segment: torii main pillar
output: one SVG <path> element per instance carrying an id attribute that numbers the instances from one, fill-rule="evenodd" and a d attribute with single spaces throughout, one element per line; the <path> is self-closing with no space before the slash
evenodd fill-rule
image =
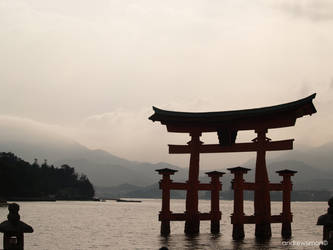
<path id="1" fill-rule="evenodd" d="M 186 195 L 186 209 L 185 213 L 187 218 L 185 222 L 185 233 L 194 234 L 199 232 L 200 225 L 200 221 L 198 209 L 198 202 L 199 168 L 200 154 L 199 147 L 202 143 L 199 139 L 202 133 L 196 133 L 190 133 L 191 140 L 188 144 L 191 152 L 190 157 L 189 172 L 188 183 L 187 181 L 188 189 Z"/>
<path id="2" fill-rule="evenodd" d="M 266 165 L 266 158 L 265 160 L 266 152 L 265 144 L 267 140 L 266 135 L 268 129 L 259 129 L 261 130 L 256 130 L 257 136 L 256 140 L 258 144 L 258 148 L 256 160 L 256 165 L 255 178 L 256 188 L 254 192 L 254 214 L 256 218 L 255 232 L 255 236 L 259 238 L 267 238 L 271 237 L 271 227 L 270 223 L 271 213 L 270 199 L 269 186 L 269 180 Z"/>

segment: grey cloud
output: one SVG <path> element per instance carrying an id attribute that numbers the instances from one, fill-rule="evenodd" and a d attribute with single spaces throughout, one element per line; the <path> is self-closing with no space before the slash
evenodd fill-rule
<path id="1" fill-rule="evenodd" d="M 286 12 L 295 17 L 301 17 L 310 19 L 314 21 L 324 21 L 333 19 L 333 1 L 327 0 L 280 0 L 272 2 L 272 5 L 276 8 L 280 9 Z"/>
<path id="2" fill-rule="evenodd" d="M 0 115 L 0 133 L 1 143 L 10 146 L 12 141 L 20 142 L 24 144 L 28 142 L 35 143 L 42 143 L 46 144 L 50 142 L 54 144 L 71 144 L 76 142 L 68 135 L 71 134 L 70 129 L 56 125 L 39 122 L 31 119 L 13 116 Z"/>

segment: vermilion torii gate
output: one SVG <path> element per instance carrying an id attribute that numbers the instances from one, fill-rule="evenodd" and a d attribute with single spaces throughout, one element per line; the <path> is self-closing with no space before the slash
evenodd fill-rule
<path id="1" fill-rule="evenodd" d="M 274 141 L 266 137 L 266 133 L 271 129 L 294 126 L 297 118 L 315 113 L 316 110 L 312 102 L 316 94 L 310 96 L 290 103 L 261 108 L 231 111 L 215 112 L 180 112 L 161 110 L 153 106 L 154 113 L 149 119 L 153 121 L 159 121 L 167 127 L 168 132 L 185 133 L 189 133 L 191 140 L 185 145 L 169 145 L 169 154 L 190 154 L 189 174 L 188 181 L 183 184 L 172 185 L 170 179 L 170 170 L 161 171 L 160 174 L 166 174 L 167 181 L 160 183 L 169 190 L 178 185 L 178 189 L 183 189 L 187 190 L 186 201 L 186 212 L 181 216 L 173 216 L 171 211 L 163 209 L 160 214 L 160 218 L 163 226 L 163 217 L 165 221 L 176 220 L 185 220 L 185 233 L 198 233 L 200 222 L 206 216 L 201 216 L 198 210 L 198 191 L 202 190 L 202 185 L 199 181 L 199 159 L 200 153 L 248 152 L 257 152 L 256 165 L 255 182 L 251 188 L 254 192 L 254 214 L 249 223 L 255 223 L 256 227 L 255 231 L 256 237 L 265 238 L 271 237 L 271 228 L 270 223 L 275 222 L 282 222 L 271 216 L 270 199 L 270 191 L 274 190 L 274 184 L 269 183 L 265 157 L 266 157 L 266 151 L 289 150 L 293 148 L 293 139 Z M 242 143 L 236 143 L 237 132 L 244 130 L 254 130 L 257 136 L 252 142 Z M 206 132 L 217 132 L 219 144 L 204 144 L 200 140 L 200 136 Z M 171 196 L 163 196 L 162 204 L 168 208 L 168 203 Z M 285 174 L 289 176 L 294 174 L 287 171 Z M 289 183 L 285 185 L 290 192 L 290 187 Z M 235 212 L 243 207 L 235 207 Z M 238 223 L 237 217 L 232 223 Z M 209 186 L 206 190 L 213 190 Z M 291 212 L 288 220 L 291 221 Z M 277 190 L 282 190 L 280 185 Z M 234 169 L 230 171 L 238 171 Z"/>

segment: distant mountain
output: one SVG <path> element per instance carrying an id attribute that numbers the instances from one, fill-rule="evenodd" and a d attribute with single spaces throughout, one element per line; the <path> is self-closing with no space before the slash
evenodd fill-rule
<path id="1" fill-rule="evenodd" d="M 326 171 L 330 173 L 332 173 L 333 169 L 333 142 L 332 142 L 324 144 L 318 147 L 305 148 L 298 150 L 286 151 L 288 152 L 284 153 L 275 159 L 273 160 L 275 161 L 283 159 L 284 160 L 291 160 L 303 162 L 312 167 L 316 170 L 321 171 L 321 170 Z"/>
<path id="2" fill-rule="evenodd" d="M 333 191 L 333 171 L 328 171 L 313 167 L 301 161 L 293 160 L 283 160 L 283 157 L 282 157 L 277 159 L 277 158 L 272 161 L 267 161 L 267 166 L 270 182 L 280 182 L 283 178 L 277 174 L 276 171 L 284 169 L 288 169 L 293 170 L 298 172 L 292 177 L 292 181 L 294 184 L 294 188 L 299 190 L 304 188 L 307 184 L 316 183 L 316 185 L 311 185 L 312 189 L 317 190 L 323 189 L 327 189 L 329 186 L 320 180 L 332 180 L 330 189 Z M 254 164 L 249 165 L 245 165 L 243 166 L 252 169 L 245 176 L 246 181 L 254 181 L 255 172 L 255 168 Z"/>
<path id="3" fill-rule="evenodd" d="M 267 160 L 267 166 L 270 182 L 279 183 L 283 178 L 276 173 L 277 170 L 288 169 L 298 171 L 292 179 L 294 185 L 293 200 L 326 200 L 326 196 L 330 196 L 326 192 L 322 192 L 322 190 L 327 190 L 331 193 L 333 193 L 333 170 L 330 166 L 330 159 L 333 154 L 333 144 L 327 144 L 317 148 L 305 148 L 301 151 L 297 150 L 282 154 L 278 157 Z M 138 187 L 121 193 L 122 197 L 151 198 L 161 198 L 161 192 L 158 188 L 158 183 L 144 187 Z M 230 192 L 231 182 L 233 177 L 228 170 L 220 170 L 227 173 L 222 178 L 224 199 L 232 199 L 234 192 Z M 255 171 L 255 160 L 251 159 L 242 166 L 252 169 L 245 176 L 246 180 L 251 182 L 254 181 Z M 172 192 L 172 198 L 184 198 L 186 193 L 177 191 L 178 192 Z M 210 183 L 210 178 L 205 175 L 201 171 L 200 181 L 204 183 Z M 272 199 L 279 200 L 281 195 L 280 192 L 272 192 Z M 107 194 L 112 196 L 115 190 L 123 188 L 120 186 L 114 187 L 113 192 L 108 192 Z M 184 178 L 188 169 L 182 169 Z M 247 199 L 251 198 L 252 193 L 247 193 Z M 201 198 L 207 198 L 207 194 L 201 194 Z M 167 166 L 172 168 L 174 166 Z"/>
<path id="4" fill-rule="evenodd" d="M 179 181 L 187 180 L 188 168 L 184 169 L 167 163 L 151 163 L 132 161 L 115 156 L 103 150 L 92 150 L 65 137 L 52 133 L 52 131 L 27 124 L 20 125 L 19 121 L 13 125 L 15 126 L 4 123 L 0 123 L 0 152 L 12 152 L 31 163 L 36 158 L 40 160 L 47 159 L 49 164 L 54 164 L 59 167 L 63 164 L 67 164 L 75 168 L 76 172 L 86 174 L 96 188 L 96 192 L 105 192 L 109 189 L 122 187 L 126 193 L 141 190 L 140 193 L 148 192 L 150 186 L 159 181 L 160 177 L 154 170 L 162 168 L 170 168 L 178 170 L 172 180 Z M 281 178 L 275 171 L 287 168 L 298 171 L 293 180 L 295 189 L 301 190 L 306 188 L 316 190 L 326 189 L 327 190 L 333 190 L 333 170 L 332 165 L 333 143 L 329 143 L 319 147 L 313 148 L 305 147 L 300 150 L 293 150 L 267 161 L 267 166 L 269 173 L 271 182 L 280 182 Z M 253 169 L 245 177 L 246 180 L 253 181 L 255 172 L 255 164 L 253 159 L 241 165 Z M 223 190 L 229 190 L 231 185 L 232 176 L 229 171 L 225 170 L 226 174 L 222 178 L 223 186 Z M 202 182 L 208 182 L 211 180 L 202 172 L 200 173 Z M 118 186 L 126 183 L 133 186 L 133 189 L 123 186 Z"/>
<path id="5" fill-rule="evenodd" d="M 128 184 L 124 184 L 110 188 L 98 188 L 97 196 L 108 199 L 113 198 L 161 198 L 162 191 L 159 188 L 159 183 L 155 183 L 144 187 L 139 187 Z M 171 190 L 170 195 L 172 199 L 186 199 L 186 194 L 185 190 Z M 199 199 L 206 199 L 207 195 L 207 191 L 199 192 Z"/>
<path id="6" fill-rule="evenodd" d="M 166 167 L 178 170 L 176 179 L 184 179 L 187 174 L 186 170 L 163 162 L 154 164 L 150 163 L 131 162 L 126 160 L 122 163 L 118 161 L 115 165 L 112 161 L 112 156 L 110 153 L 110 159 L 108 163 L 101 163 L 98 159 L 94 159 L 94 150 L 81 157 L 82 158 L 58 160 L 55 165 L 67 164 L 75 168 L 79 172 L 85 173 L 96 186 L 106 187 L 110 187 L 126 183 L 138 186 L 145 186 L 159 181 L 161 177 L 154 171 L 157 169 L 166 168 Z"/>
<path id="7" fill-rule="evenodd" d="M 134 185 L 142 186 L 149 185 L 157 181 L 161 178 L 154 170 L 167 167 L 178 170 L 176 177 L 179 179 L 184 179 L 187 174 L 186 170 L 170 164 L 161 162 L 159 163 L 148 163 L 132 161 L 115 156 L 103 150 L 91 150 L 77 143 L 72 143 L 54 144 L 46 142 L 45 143 L 33 143 L 25 141 L 21 142 L 2 142 L 0 144 L 0 151 L 5 152 L 12 152 L 25 159 L 29 159 L 31 163 L 35 158 L 40 159 L 47 159 L 49 164 L 53 164 L 56 166 L 67 164 L 75 168 L 76 172 L 86 174 L 91 181 L 96 186 L 102 186 L 109 187 L 126 183 L 130 183 Z"/>
<path id="8" fill-rule="evenodd" d="M 333 191 L 333 167 L 332 163 L 333 157 L 333 143 L 331 142 L 318 147 L 311 147 L 303 148 L 299 150 L 294 150 L 286 152 L 268 162 L 269 170 L 273 180 L 277 180 L 277 174 L 272 173 L 279 169 L 284 169 L 286 168 L 298 171 L 298 173 L 292 178 L 294 183 L 294 188 L 297 190 L 328 190 Z"/>
<path id="9" fill-rule="evenodd" d="M 129 191 L 130 192 L 143 188 L 142 187 L 129 184 L 125 183 L 120 185 L 111 187 L 95 187 L 96 191 L 96 196 L 102 198 L 117 198 L 126 197 L 126 195 Z"/>
<path id="10" fill-rule="evenodd" d="M 37 158 L 41 164 L 46 159 L 48 163 L 57 166 L 67 164 L 75 168 L 76 172 L 86 174 L 94 185 L 100 187 L 110 187 L 126 183 L 139 186 L 146 186 L 159 181 L 160 177 L 154 170 L 167 167 L 178 170 L 176 177 L 182 180 L 187 176 L 187 170 L 172 165 L 167 163 L 149 163 L 132 161 L 115 156 L 103 150 L 92 150 L 68 138 L 54 133 L 49 128 L 41 127 L 24 120 L 16 120 L 18 121 L 8 123 L 4 122 L 0 122 L 0 152 L 12 152 L 31 163 Z"/>

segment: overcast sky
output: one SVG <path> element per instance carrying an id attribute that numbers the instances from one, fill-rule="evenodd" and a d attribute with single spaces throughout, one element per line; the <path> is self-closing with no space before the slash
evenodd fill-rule
<path id="1" fill-rule="evenodd" d="M 188 141 L 188 136 L 167 133 L 165 128 L 158 123 L 153 123 L 147 119 L 152 113 L 152 106 L 181 111 L 211 111 L 262 107 L 293 101 L 316 92 L 317 96 L 314 102 L 319 113 L 299 119 L 295 127 L 271 133 L 271 139 L 296 138 L 296 145 L 319 145 L 333 141 L 332 123 L 333 91 L 333 0 L 185 0 L 97 0 L 0 0 L 0 122 L 42 127 L 53 133 L 64 135 L 90 148 L 101 148 L 119 156 L 134 160 L 155 162 L 164 161 L 185 165 L 188 158 L 168 155 L 166 144 L 171 143 L 184 143 Z M 207 157 L 207 167 L 214 167 L 215 158 Z M 239 158 L 235 157 L 225 161 L 231 164 L 238 164 Z M 218 139 L 215 135 L 206 139 L 211 143 Z M 239 137 L 246 139 L 254 138 L 252 134 Z"/>

